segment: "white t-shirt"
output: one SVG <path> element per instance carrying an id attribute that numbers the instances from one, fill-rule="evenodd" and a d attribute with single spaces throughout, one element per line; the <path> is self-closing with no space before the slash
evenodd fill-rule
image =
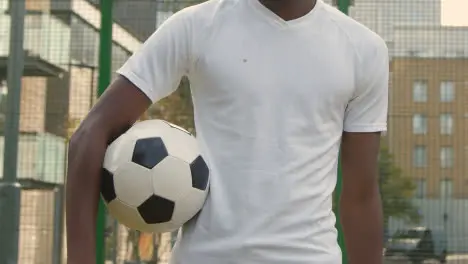
<path id="1" fill-rule="evenodd" d="M 172 93 L 177 87 L 182 76 L 189 76 L 192 90 L 197 134 L 203 153 L 211 169 L 210 193 L 201 213 L 184 227 L 172 257 L 173 264 L 341 264 L 341 252 L 337 242 L 336 220 L 332 210 L 332 195 L 337 179 L 337 161 L 342 132 L 372 132 L 386 130 L 389 66 L 388 51 L 384 41 L 372 31 L 320 0 L 312 11 L 299 19 L 284 21 L 256 0 L 212 0 L 184 9 L 168 19 L 127 62 L 118 72 L 139 87 L 154 102 Z"/>

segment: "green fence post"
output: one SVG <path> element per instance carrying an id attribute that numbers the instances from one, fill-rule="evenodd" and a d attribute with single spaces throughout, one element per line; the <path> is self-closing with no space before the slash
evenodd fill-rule
<path id="1" fill-rule="evenodd" d="M 99 80 L 97 94 L 98 96 L 102 95 L 110 83 L 111 76 L 112 46 L 112 28 L 113 22 L 112 20 L 113 0 L 101 0 L 100 11 L 101 9 L 101 26 L 100 35 L 99 58 Z M 105 264 L 105 238 L 106 216 L 106 211 L 105 206 L 102 200 L 100 200 L 96 227 L 96 264 Z"/>
<path id="2" fill-rule="evenodd" d="M 337 220 L 336 227 L 337 225 L 338 235 L 338 242 L 342 251 L 342 262 L 343 264 L 347 264 L 348 262 L 348 258 L 347 254 L 344 240 L 344 236 L 340 220 L 340 213 L 339 206 L 337 206 L 336 214 Z M 341 164 L 339 161 L 338 168 L 338 176 L 337 183 L 335 191 L 335 201 L 338 203 L 340 199 L 341 195 L 342 187 L 342 175 Z M 347 15 L 349 14 L 349 8 L 351 4 L 351 0 L 336 0 L 337 8 L 342 12 Z"/>

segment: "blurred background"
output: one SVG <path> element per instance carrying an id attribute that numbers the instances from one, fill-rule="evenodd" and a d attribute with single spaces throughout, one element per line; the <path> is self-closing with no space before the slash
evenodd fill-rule
<path id="1" fill-rule="evenodd" d="M 375 31 L 386 40 L 391 56 L 389 130 L 382 138 L 380 161 L 380 181 L 384 207 L 386 248 L 384 252 L 388 263 L 407 263 L 414 262 L 468 264 L 468 163 L 466 163 L 468 151 L 468 0 L 356 0 L 350 3 L 349 15 Z M 64 190 L 68 139 L 98 98 L 99 69 L 103 62 L 99 60 L 101 17 L 100 4 L 106 0 L 0 0 L 0 261 L 0 264 L 53 264 L 66 263 L 66 245 L 64 225 Z M 114 73 L 155 29 L 174 12 L 201 1 L 161 0 L 113 0 L 110 68 Z M 167 263 L 174 238 L 173 234 L 154 235 L 130 231 L 108 216 L 105 225 L 105 242 L 101 249 L 108 263 L 118 264 L 145 263 Z M 193 118 L 188 80 L 182 80 L 180 89 L 174 94 L 151 107 L 142 119 L 163 118 L 193 131 Z M 17 252 L 17 261 L 11 263 L 5 256 Z"/>

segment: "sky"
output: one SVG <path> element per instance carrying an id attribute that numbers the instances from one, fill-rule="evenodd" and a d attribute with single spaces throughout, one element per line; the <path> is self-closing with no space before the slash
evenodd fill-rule
<path id="1" fill-rule="evenodd" d="M 468 0 L 442 0 L 442 12 L 441 21 L 443 25 L 450 26 L 468 26 Z"/>

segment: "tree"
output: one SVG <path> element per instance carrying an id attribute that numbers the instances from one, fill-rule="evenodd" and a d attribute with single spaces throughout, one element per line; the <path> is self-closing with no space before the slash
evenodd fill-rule
<path id="1" fill-rule="evenodd" d="M 380 151 L 379 164 L 380 184 L 382 199 L 384 218 L 387 222 L 390 217 L 402 219 L 414 223 L 419 221 L 419 216 L 417 207 L 412 202 L 412 198 L 416 187 L 412 179 L 403 174 L 402 170 L 395 165 L 393 158 L 388 148 L 384 145 Z"/>
<path id="2" fill-rule="evenodd" d="M 382 201 L 384 220 L 386 224 L 391 217 L 405 220 L 409 222 L 414 223 L 419 221 L 419 216 L 417 207 L 413 205 L 412 198 L 415 190 L 415 186 L 411 178 L 404 175 L 401 169 L 396 165 L 392 156 L 387 146 L 383 144 L 380 150 L 378 163 L 379 167 L 379 182 Z M 333 209 L 336 210 L 337 202 L 334 200 Z"/>
<path id="3" fill-rule="evenodd" d="M 150 108 L 144 118 L 155 118 L 162 119 L 180 126 L 186 129 L 190 132 L 194 133 L 194 127 L 193 110 L 191 93 L 188 79 L 184 78 L 181 82 L 177 91 L 168 97 L 163 99 L 151 107 Z"/>

